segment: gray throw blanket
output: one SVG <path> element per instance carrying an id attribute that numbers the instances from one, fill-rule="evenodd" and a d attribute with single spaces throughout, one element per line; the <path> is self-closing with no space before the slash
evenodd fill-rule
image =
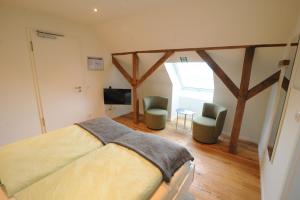
<path id="1" fill-rule="evenodd" d="M 132 129 L 128 128 L 128 127 L 114 121 L 106 117 L 101 117 L 99 118 L 98 118 L 82 122 L 76 124 L 89 132 L 102 142 L 103 144 L 107 144 L 124 135 L 132 131 Z"/>
<path id="2" fill-rule="evenodd" d="M 186 162 L 190 160 L 194 160 L 194 159 L 187 149 L 180 145 L 159 136 L 143 133 L 133 132 L 129 132 L 129 133 L 111 142 L 121 145 L 130 149 L 134 151 L 139 154 L 159 168 L 163 175 L 164 181 L 169 182 L 171 178 L 178 169 Z"/>
<path id="3" fill-rule="evenodd" d="M 155 135 L 137 132 L 108 118 L 96 118 L 98 119 L 91 120 L 77 124 L 88 131 L 95 136 L 101 141 L 105 144 L 110 143 L 114 143 L 123 146 L 132 150 L 139 154 L 159 168 L 163 175 L 164 181 L 169 182 L 171 178 L 178 169 L 186 162 L 194 159 L 187 149 L 180 145 L 168 140 L 161 137 Z"/>

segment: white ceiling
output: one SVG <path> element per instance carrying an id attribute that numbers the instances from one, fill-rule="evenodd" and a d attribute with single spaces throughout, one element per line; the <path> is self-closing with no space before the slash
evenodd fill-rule
<path id="1" fill-rule="evenodd" d="M 27 9 L 46 13 L 60 17 L 66 18 L 71 20 L 88 24 L 94 24 L 108 20 L 112 20 L 113 19 L 148 11 L 151 10 L 155 11 L 156 8 L 168 5 L 172 0 L 0 0 L 0 3 L 21 7 Z M 94 14 L 93 8 L 98 8 L 99 12 Z"/>

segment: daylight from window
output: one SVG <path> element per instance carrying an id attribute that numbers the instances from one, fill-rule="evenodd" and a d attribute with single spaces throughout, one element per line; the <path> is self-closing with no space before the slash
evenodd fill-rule
<path id="1" fill-rule="evenodd" d="M 183 89 L 204 90 L 209 91 L 213 91 L 214 87 L 213 73 L 211 69 L 209 68 L 205 62 L 187 62 L 185 63 L 175 63 L 175 69 L 180 83 Z"/>
<path id="2" fill-rule="evenodd" d="M 179 92 L 180 96 L 190 98 L 199 99 L 206 102 L 213 102 L 214 85 L 213 72 L 209 66 L 204 62 L 179 62 L 177 63 L 168 63 L 168 67 L 174 72 L 169 75 L 173 75 L 172 79 L 176 81 L 179 86 L 181 91 Z"/>

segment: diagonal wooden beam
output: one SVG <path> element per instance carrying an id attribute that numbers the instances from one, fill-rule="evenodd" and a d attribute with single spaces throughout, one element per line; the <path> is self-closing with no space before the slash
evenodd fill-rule
<path id="1" fill-rule="evenodd" d="M 241 128 L 243 118 L 246 104 L 249 86 L 251 74 L 253 60 L 255 51 L 255 47 L 249 47 L 247 48 L 246 48 L 243 66 L 242 76 L 241 79 L 239 95 L 237 103 L 233 125 L 230 142 L 229 151 L 231 153 L 237 153 L 237 146 Z"/>
<path id="2" fill-rule="evenodd" d="M 277 72 L 273 74 L 267 78 L 263 81 L 258 84 L 250 89 L 248 92 L 247 99 L 248 100 L 259 93 L 263 91 L 278 81 L 279 81 L 280 73 L 282 72 L 278 71 Z M 289 81 L 285 76 L 282 83 L 282 88 L 286 91 L 288 90 L 289 82 Z M 279 62 L 279 66 L 287 66 L 290 64 L 290 60 L 286 59 L 284 60 L 280 60 Z"/>
<path id="3" fill-rule="evenodd" d="M 217 63 L 210 57 L 206 51 L 202 50 L 198 51 L 196 51 L 199 56 L 203 59 L 214 72 L 222 81 L 225 85 L 231 92 L 237 99 L 239 95 L 239 89 L 234 83 L 227 75 Z"/>
<path id="4" fill-rule="evenodd" d="M 132 83 L 132 79 L 131 77 L 127 72 L 118 61 L 113 55 L 112 57 L 112 61 L 115 66 L 125 78 L 131 85 Z"/>
<path id="5" fill-rule="evenodd" d="M 277 71 L 277 72 L 273 74 L 267 78 L 263 81 L 258 84 L 250 89 L 248 92 L 247 99 L 248 100 L 253 97 L 259 93 L 263 91 L 278 81 L 280 76 L 280 71 Z"/>
<path id="6" fill-rule="evenodd" d="M 151 67 L 150 68 L 146 73 L 145 71 L 145 74 L 139 79 L 138 84 L 139 86 L 142 83 L 152 74 L 168 59 L 172 54 L 173 56 L 174 51 L 168 51 Z"/>

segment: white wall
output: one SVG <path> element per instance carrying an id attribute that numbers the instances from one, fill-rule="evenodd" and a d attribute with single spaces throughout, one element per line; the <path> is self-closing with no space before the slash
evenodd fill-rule
<path id="1" fill-rule="evenodd" d="M 300 91 L 292 89 L 290 97 L 288 101 L 287 108 L 283 122 L 282 129 L 279 135 L 279 139 L 277 143 L 277 146 L 274 151 L 274 157 L 272 161 L 270 161 L 266 150 L 263 155 L 260 161 L 261 175 L 261 183 L 262 199 L 267 200 L 271 199 L 276 200 L 287 199 L 282 196 L 286 182 L 288 176 L 291 171 L 291 165 L 293 161 L 294 156 L 294 152 L 298 143 L 299 139 L 299 122 L 295 122 L 295 115 L 296 111 L 300 109 L 299 100 L 300 102 Z M 263 147 L 266 148 L 267 146 Z"/>
<path id="2" fill-rule="evenodd" d="M 170 109 L 171 114 L 170 115 L 169 114 L 170 120 L 174 120 L 177 118 L 177 114 L 176 109 L 180 107 L 180 93 L 181 87 L 178 79 L 176 77 L 176 73 L 174 68 L 173 65 L 174 64 L 166 63 L 161 67 L 165 67 L 165 68 L 167 72 L 169 77 L 172 84 L 172 92 L 171 90 L 172 99 L 169 103 L 171 106 L 171 111 Z"/>
<path id="3" fill-rule="evenodd" d="M 148 49 L 214 46 L 260 43 L 281 42 L 286 42 L 286 38 L 294 25 L 294 20 L 297 8 L 296 4 L 297 0 L 288 0 L 284 1 L 276 0 L 254 0 L 250 1 L 244 0 L 235 0 L 223 1 L 213 0 L 209 1 L 205 0 L 179 0 L 166 7 L 158 7 L 154 13 L 152 11 L 141 13 L 135 16 L 125 17 L 102 24 L 98 27 L 99 33 L 106 41 L 113 51 L 122 51 Z"/>
<path id="4" fill-rule="evenodd" d="M 286 1 L 273 1 L 269 0 L 263 1 L 242 1 L 236 0 L 224 1 L 189 0 L 185 1 L 179 1 L 166 7 L 157 8 L 155 13 L 151 12 L 109 21 L 98 26 L 99 37 L 103 39 L 112 52 L 118 52 L 134 50 L 197 47 L 265 43 L 269 43 L 286 42 L 290 35 L 291 30 L 295 22 L 296 10 L 296 1 L 292 0 Z M 241 138 L 255 142 L 259 140 L 270 89 L 252 99 L 247 103 L 245 116 L 241 132 Z M 255 62 L 252 75 L 251 86 L 261 81 L 268 76 L 275 72 L 278 60 L 282 57 L 282 49 L 278 48 L 277 50 L 258 49 L 255 55 Z M 244 51 L 233 50 L 231 51 L 209 51 L 212 56 L 224 69 L 237 85 L 239 87 Z M 171 99 L 172 90 L 171 86 L 171 82 L 168 78 L 166 70 L 162 67 L 141 86 L 139 95 L 140 99 L 144 96 L 153 94 L 167 96 Z M 228 108 L 228 113 L 224 129 L 225 133 L 230 134 L 232 126 L 236 100 L 219 79 L 215 78 L 215 85 L 216 90 L 214 101 Z M 155 58 L 146 60 L 141 64 L 141 68 L 150 67 L 156 60 L 159 56 Z M 120 79 L 121 75 L 117 72 L 113 78 Z M 169 60 L 178 58 L 180 54 L 176 54 Z M 188 57 L 194 59 L 197 55 L 193 54 Z M 131 65 L 129 59 L 127 66 Z"/>
<path id="5" fill-rule="evenodd" d="M 292 37 L 297 36 L 295 35 L 300 35 L 300 10 L 299 8 L 298 16 L 296 24 Z M 300 68 L 297 68 L 295 74 L 296 72 L 296 76 L 294 76 L 299 78 L 296 78 L 294 83 L 294 87 L 300 90 Z M 300 2 L 299 5 L 300 7 Z"/>
<path id="6" fill-rule="evenodd" d="M 294 67 L 293 82 L 291 82 L 292 89 L 290 95 L 287 99 L 287 107 L 284 113 L 283 118 L 282 128 L 278 135 L 277 142 L 274 151 L 274 156 L 272 161 L 269 160 L 267 149 L 269 137 L 270 137 L 269 132 L 272 125 L 271 123 L 272 107 L 275 102 L 275 87 L 270 98 L 268 106 L 268 111 L 266 114 L 264 128 L 262 132 L 259 147 L 259 154 L 261 173 L 261 185 L 262 199 L 267 200 L 272 199 L 272 200 L 298 199 L 300 198 L 299 194 L 299 172 L 298 174 L 299 166 L 300 125 L 295 119 L 296 112 L 300 110 L 300 86 L 299 82 L 300 72 L 300 51 L 298 50 Z M 292 38 L 300 34 L 300 13 L 298 19 L 299 19 L 293 32 L 291 31 Z M 298 184 L 297 186 L 292 184 Z"/>
<path id="7" fill-rule="evenodd" d="M 300 140 L 298 140 L 298 143 L 294 152 L 294 156 L 292 158 L 293 162 L 294 161 L 290 167 L 289 174 L 285 185 L 285 189 L 283 195 L 285 199 L 292 200 L 298 200 L 300 196 L 299 183 L 300 185 Z M 300 135 L 300 128 L 297 134 Z"/>
<path id="8" fill-rule="evenodd" d="M 1 94 L 0 103 L 0 145 L 12 142 L 35 135 L 41 132 L 41 129 L 38 116 L 37 104 L 35 96 L 31 68 L 30 57 L 28 45 L 28 41 L 26 37 L 26 28 L 35 28 L 75 36 L 80 39 L 82 58 L 82 66 L 85 70 L 85 83 L 89 88 L 87 92 L 87 109 L 89 109 L 90 117 L 100 116 L 104 114 L 102 92 L 102 83 L 104 72 L 94 72 L 86 70 L 86 56 L 99 56 L 104 57 L 106 68 L 110 62 L 108 55 L 104 50 L 103 46 L 98 40 L 95 33 L 90 27 L 85 26 L 68 21 L 32 11 L 2 5 L 0 8 L 0 82 L 1 80 L 0 89 Z"/>

